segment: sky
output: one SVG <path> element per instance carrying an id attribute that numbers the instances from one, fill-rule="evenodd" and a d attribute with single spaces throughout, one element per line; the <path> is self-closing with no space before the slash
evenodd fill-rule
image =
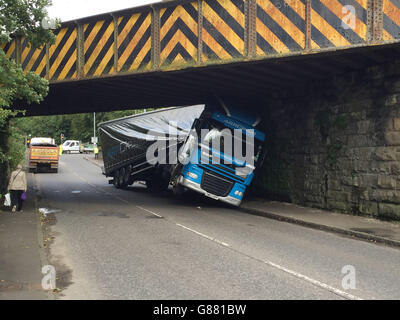
<path id="1" fill-rule="evenodd" d="M 159 0 L 52 0 L 53 5 L 47 9 L 51 18 L 59 18 L 63 21 L 67 21 L 85 17 L 102 13 L 120 10 L 122 9 L 140 6 L 161 1 Z"/>

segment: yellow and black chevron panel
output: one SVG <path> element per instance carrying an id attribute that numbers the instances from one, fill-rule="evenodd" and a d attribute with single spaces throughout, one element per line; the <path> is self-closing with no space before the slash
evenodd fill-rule
<path id="1" fill-rule="evenodd" d="M 197 2 L 193 2 L 175 6 L 160 9 L 160 60 L 161 66 L 167 66 L 173 64 L 177 64 L 192 63 L 197 61 L 198 45 L 198 6 Z"/>
<path id="2" fill-rule="evenodd" d="M 382 39 L 385 41 L 396 40 L 400 39 L 400 0 L 383 0 L 383 34 Z"/>
<path id="3" fill-rule="evenodd" d="M 367 38 L 367 4 L 368 0 L 311 0 L 311 26 L 312 48 L 340 47 L 365 43 Z M 301 0 L 304 4 L 306 0 Z"/>
<path id="4" fill-rule="evenodd" d="M 22 67 L 25 72 L 29 72 L 29 71 L 33 72 L 42 77 L 46 77 L 46 63 L 47 59 L 46 52 L 46 45 L 41 48 L 36 48 L 32 47 L 27 38 L 23 38 L 21 41 L 21 46 L 22 50 L 21 57 L 21 61 Z"/>
<path id="5" fill-rule="evenodd" d="M 202 61 L 215 60 L 226 60 L 243 57 L 245 53 L 245 9 L 244 0 L 205 0 L 203 3 L 203 26 L 202 30 L 203 52 Z"/>
<path id="6" fill-rule="evenodd" d="M 305 2 L 298 0 L 257 0 L 257 17 L 256 21 L 257 39 L 257 55 L 270 54 L 277 54 L 301 51 L 305 48 L 306 36 L 306 19 L 305 21 L 306 9 Z"/>
<path id="7" fill-rule="evenodd" d="M 86 76 L 98 76 L 113 73 L 114 69 L 114 23 L 112 18 L 106 20 L 102 20 L 85 24 L 83 28 L 84 36 L 84 57 L 85 61 L 84 66 L 84 72 Z"/>
<path id="8" fill-rule="evenodd" d="M 16 59 L 16 44 L 15 40 L 12 41 L 6 44 L 0 44 L 0 48 L 4 51 L 7 57 L 8 58 L 14 60 Z"/>
<path id="9" fill-rule="evenodd" d="M 120 17 L 118 19 L 118 71 L 131 71 L 147 69 L 151 67 L 151 15 L 149 11 L 144 13 L 136 13 L 132 15 Z"/>
<path id="10" fill-rule="evenodd" d="M 50 65 L 49 76 L 51 80 L 61 80 L 72 79 L 76 78 L 77 74 L 77 49 L 76 47 L 77 31 L 76 27 L 70 26 L 59 29 L 56 33 L 56 43 L 49 48 L 49 55 Z"/>

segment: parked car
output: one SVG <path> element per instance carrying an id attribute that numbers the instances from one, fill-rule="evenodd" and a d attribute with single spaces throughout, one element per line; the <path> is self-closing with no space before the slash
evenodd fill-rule
<path id="1" fill-rule="evenodd" d="M 85 153 L 85 154 L 89 153 L 93 153 L 94 151 L 94 146 L 92 144 L 86 143 L 88 144 L 81 144 L 80 149 L 80 153 Z"/>
<path id="2" fill-rule="evenodd" d="M 68 140 L 64 142 L 62 148 L 63 146 L 63 153 L 80 153 L 80 145 L 81 145 L 80 141 L 74 140 Z"/>

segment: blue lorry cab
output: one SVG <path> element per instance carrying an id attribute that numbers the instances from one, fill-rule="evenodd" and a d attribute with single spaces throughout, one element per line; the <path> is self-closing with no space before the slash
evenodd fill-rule
<path id="1" fill-rule="evenodd" d="M 263 147 L 266 137 L 264 132 L 257 128 L 261 124 L 261 119 L 244 108 L 237 107 L 224 101 L 219 100 L 206 106 L 199 120 L 195 122 L 186 144 L 191 144 L 195 147 L 183 147 L 182 150 L 191 150 L 186 155 L 191 159 L 183 167 L 180 176 L 177 180 L 178 184 L 217 200 L 236 206 L 240 205 L 246 190 L 253 180 L 255 169 L 262 165 L 262 160 L 265 152 Z"/>

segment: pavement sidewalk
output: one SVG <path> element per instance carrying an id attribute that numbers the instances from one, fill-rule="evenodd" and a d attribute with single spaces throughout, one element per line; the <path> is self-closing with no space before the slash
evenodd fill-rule
<path id="1" fill-rule="evenodd" d="M 41 272 L 42 266 L 45 262 L 44 253 L 39 242 L 43 241 L 39 218 L 35 205 L 35 201 L 36 191 L 33 186 L 33 179 L 32 174 L 27 174 L 28 184 L 27 199 L 24 204 L 22 213 L 17 212 L 12 213 L 10 209 L 3 207 L 0 211 L 0 300 L 45 300 L 50 298 L 49 293 L 43 290 L 41 284 L 43 276 Z"/>
<path id="2" fill-rule="evenodd" d="M 244 201 L 239 209 L 241 211 L 278 220 L 301 225 L 307 227 L 337 233 L 370 241 L 400 247 L 400 222 L 392 222 L 382 221 L 371 217 L 357 216 L 346 214 L 337 213 L 329 211 L 303 207 L 294 204 L 281 202 L 269 201 L 257 198 Z M 93 155 L 84 158 L 100 168 L 104 165 L 101 159 L 95 160 Z"/>
<path id="3" fill-rule="evenodd" d="M 400 222 L 394 222 L 382 221 L 371 217 L 357 216 L 312 208 L 304 207 L 289 203 L 270 201 L 259 199 L 244 201 L 240 208 L 241 211 L 291 223 L 293 223 L 312 228 L 341 234 L 354 237 L 365 240 L 400 247 Z"/>

